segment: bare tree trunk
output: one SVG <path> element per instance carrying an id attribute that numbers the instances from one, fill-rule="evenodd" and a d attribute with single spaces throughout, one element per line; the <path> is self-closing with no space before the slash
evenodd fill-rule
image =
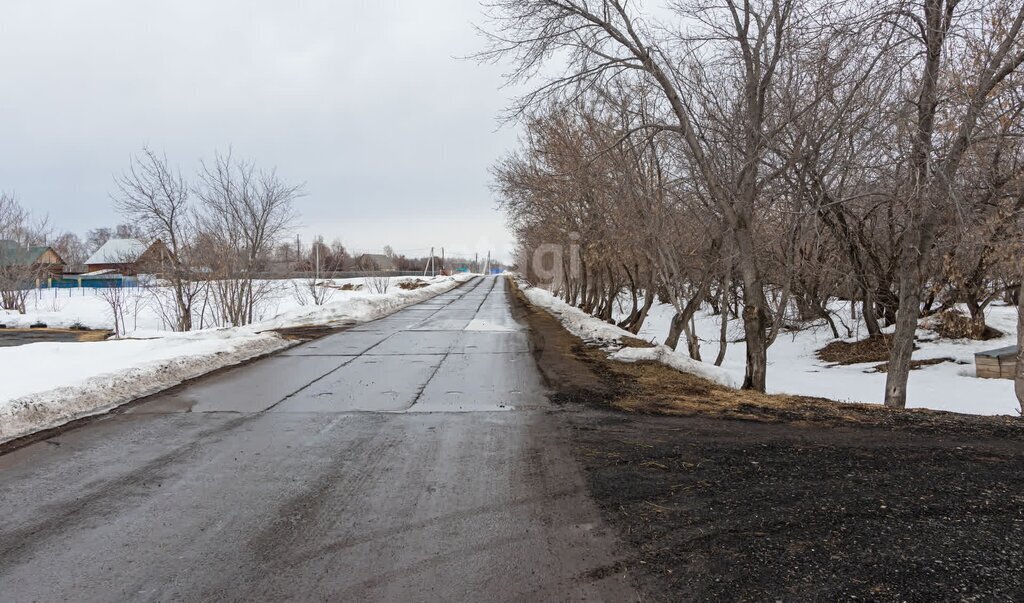
<path id="1" fill-rule="evenodd" d="M 1022 414 L 1024 414 L 1024 295 L 1018 295 L 1018 310 L 1017 339 L 1018 351 L 1016 361 L 1015 392 L 1021 407 Z M 1024 277 L 1024 271 L 1021 276 Z"/>
<path id="2" fill-rule="evenodd" d="M 686 321 L 682 313 L 677 311 L 670 324 L 670 329 L 665 341 L 665 345 L 675 350 L 678 345 L 679 339 L 683 331 Z"/>
<path id="3" fill-rule="evenodd" d="M 896 328 L 893 336 L 886 381 L 885 406 L 901 409 L 906 407 L 907 385 L 911 364 L 911 359 L 920 311 L 923 282 L 922 266 L 926 256 L 922 251 L 925 242 L 921 236 L 913 237 L 907 235 L 901 260 L 899 306 L 895 322 Z"/>
<path id="4" fill-rule="evenodd" d="M 728 342 L 727 338 L 729 314 L 728 309 L 727 299 L 725 299 L 726 291 L 723 291 L 722 307 L 719 337 L 719 350 L 714 363 L 716 367 L 722 365 L 726 354 Z"/>
<path id="5" fill-rule="evenodd" d="M 645 321 L 654 302 L 655 294 L 649 288 L 645 290 L 644 303 L 635 321 L 631 323 L 628 329 L 631 332 L 635 334 L 641 329 Z"/>
<path id="6" fill-rule="evenodd" d="M 764 392 L 766 388 L 767 353 L 768 341 L 767 328 L 770 321 L 765 310 L 767 303 L 764 297 L 764 285 L 756 263 L 754 244 L 751 232 L 745 228 L 735 228 L 735 233 L 739 254 L 739 267 L 743 283 L 743 307 L 742 316 L 744 325 L 746 346 L 746 367 L 742 389 L 749 389 Z"/>
<path id="7" fill-rule="evenodd" d="M 875 312 L 875 308 L 871 293 L 868 289 L 863 289 L 863 310 L 862 314 L 869 337 L 881 335 L 881 329 Z"/>
<path id="8" fill-rule="evenodd" d="M 685 334 L 687 338 L 687 346 L 689 355 L 693 360 L 700 361 L 702 360 L 700 350 L 700 343 L 696 336 L 695 322 L 693 313 L 692 315 L 691 313 L 690 320 L 685 322 L 683 328 Z"/>

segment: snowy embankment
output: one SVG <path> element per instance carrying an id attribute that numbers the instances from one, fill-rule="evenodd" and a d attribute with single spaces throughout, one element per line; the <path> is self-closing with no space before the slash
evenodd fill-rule
<path id="1" fill-rule="evenodd" d="M 554 296 L 551 292 L 541 288 L 532 286 L 518 278 L 516 283 L 531 303 L 546 310 L 560 321 L 566 329 L 586 342 L 610 352 L 610 359 L 625 362 L 654 361 L 664 364 L 682 372 L 688 373 L 731 387 L 738 387 L 742 381 L 740 374 L 709 364 L 693 360 L 687 355 L 663 345 L 645 348 L 635 347 L 623 347 L 622 337 L 637 338 L 634 334 L 592 316 Z"/>
<path id="2" fill-rule="evenodd" d="M 358 291 L 338 291 L 336 297 L 322 306 L 298 306 L 282 297 L 275 306 L 288 308 L 258 323 L 243 327 L 205 329 L 182 333 L 160 331 L 156 316 L 141 315 L 144 328 L 137 329 L 127 338 L 95 342 L 36 343 L 14 347 L 0 347 L 0 443 L 91 415 L 101 414 L 140 397 L 150 395 L 206 373 L 289 347 L 292 343 L 269 330 L 282 328 L 370 321 L 452 289 L 472 276 L 428 278 L 429 286 L 409 291 L 392 286 L 384 295 Z M 51 326 L 69 326 L 76 323 L 95 328 L 110 328 L 102 301 L 91 295 L 79 295 L 77 304 L 69 303 L 58 311 L 50 308 L 21 315 L 0 315 L 0 321 L 12 326 L 44 320 Z"/>

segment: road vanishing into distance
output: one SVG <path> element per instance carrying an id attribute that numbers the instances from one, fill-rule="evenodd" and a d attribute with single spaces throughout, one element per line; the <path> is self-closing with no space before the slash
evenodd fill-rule
<path id="1" fill-rule="evenodd" d="M 632 600 L 637 596 L 615 568 L 622 553 L 585 490 L 584 480 L 565 442 L 564 428 L 546 399 L 525 328 L 513 318 L 506 279 L 488 276 L 396 313 L 196 382 L 0 456 L 0 597 L 3 601 L 300 600 L 450 601 L 479 600 Z"/>

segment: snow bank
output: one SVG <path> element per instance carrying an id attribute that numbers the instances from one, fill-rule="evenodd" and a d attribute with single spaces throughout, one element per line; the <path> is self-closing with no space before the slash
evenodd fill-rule
<path id="1" fill-rule="evenodd" d="M 206 373 L 288 347 L 292 343 L 272 334 L 234 333 L 227 329 L 214 332 L 201 332 L 144 340 L 125 340 L 83 343 L 39 343 L 0 349 L 0 363 L 5 367 L 0 404 L 0 443 L 38 431 L 58 426 L 81 417 L 103 413 L 140 397 L 155 393 Z"/>
<path id="2" fill-rule="evenodd" d="M 546 310 L 560 321 L 566 329 L 586 342 L 610 350 L 615 350 L 621 347 L 620 341 L 622 337 L 637 337 L 633 333 L 594 317 L 576 307 L 566 303 L 548 291 L 539 287 L 535 287 L 523 280 L 517 278 L 517 285 L 531 303 Z"/>
<path id="3" fill-rule="evenodd" d="M 530 285 L 517 277 L 517 284 L 529 301 L 534 305 L 544 309 L 557 318 L 567 330 L 586 342 L 611 352 L 609 359 L 625 362 L 654 361 L 664 364 L 681 372 L 692 374 L 731 387 L 737 387 L 743 382 L 735 372 L 702 362 L 694 360 L 684 353 L 675 351 L 664 344 L 649 348 L 622 347 L 621 341 L 622 337 L 638 338 L 633 333 L 594 317 L 583 311 L 563 301 L 544 289 Z"/>
<path id="4" fill-rule="evenodd" d="M 629 363 L 643 361 L 659 362 L 679 371 L 701 377 L 729 387 L 739 388 L 743 381 L 734 373 L 723 368 L 692 359 L 687 355 L 676 351 L 665 345 L 659 345 L 651 348 L 623 348 L 611 354 L 611 359 Z"/>
<path id="5" fill-rule="evenodd" d="M 138 398 L 158 392 L 206 373 L 289 347 L 292 343 L 269 331 L 282 328 L 370 321 L 452 289 L 473 275 L 429 278 L 429 286 L 409 291 L 394 286 L 385 294 L 345 291 L 336 299 L 322 306 L 292 307 L 267 320 L 247 327 L 206 329 L 183 333 L 138 329 L 132 338 L 94 342 L 35 343 L 21 346 L 0 348 L 0 365 L 4 369 L 0 384 L 0 442 L 61 425 L 81 417 L 103 413 Z M 80 321 L 59 311 L 53 311 L 57 320 L 47 322 L 52 325 Z M 105 328 L 102 315 L 94 312 L 89 317 L 100 324 L 88 325 Z M 39 320 L 37 314 L 21 320 Z"/>

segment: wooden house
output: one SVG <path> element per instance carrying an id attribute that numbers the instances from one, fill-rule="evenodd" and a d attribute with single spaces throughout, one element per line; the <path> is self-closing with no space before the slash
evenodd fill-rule
<path id="1" fill-rule="evenodd" d="M 47 274 L 57 276 L 61 275 L 65 266 L 65 262 L 55 250 L 48 246 L 27 246 L 12 240 L 0 240 L 0 268 L 14 268 L 19 269 L 23 268 L 37 277 Z"/>
<path id="2" fill-rule="evenodd" d="M 123 275 L 130 276 L 142 273 L 159 273 L 166 264 L 174 261 L 173 255 L 164 243 L 159 239 L 150 244 L 134 239 L 110 239 L 86 260 L 86 268 L 89 273 L 107 270 L 111 270 Z"/>
<path id="3" fill-rule="evenodd" d="M 396 270 L 395 264 L 392 258 L 383 254 L 363 254 L 355 258 L 353 265 L 354 269 L 362 271 L 375 272 L 391 272 Z"/>

